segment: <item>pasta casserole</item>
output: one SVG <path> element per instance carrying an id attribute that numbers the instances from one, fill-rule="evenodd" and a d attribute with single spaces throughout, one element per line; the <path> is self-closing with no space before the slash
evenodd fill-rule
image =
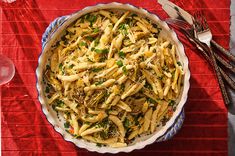
<path id="1" fill-rule="evenodd" d="M 180 95 L 182 86 L 182 80 L 184 73 L 182 63 L 178 61 L 177 49 L 172 42 L 160 36 L 161 28 L 155 23 L 153 23 L 148 19 L 127 11 L 113 10 L 98 10 L 98 11 L 83 15 L 70 25 L 66 29 L 59 40 L 50 49 L 50 56 L 44 71 L 44 91 L 47 98 L 47 103 L 58 113 L 62 114 L 65 121 L 64 126 L 67 131 L 76 138 L 81 138 L 91 142 L 97 143 L 97 146 L 124 147 L 131 143 L 137 136 L 152 134 L 164 125 L 169 120 L 177 106 L 177 100 Z"/>

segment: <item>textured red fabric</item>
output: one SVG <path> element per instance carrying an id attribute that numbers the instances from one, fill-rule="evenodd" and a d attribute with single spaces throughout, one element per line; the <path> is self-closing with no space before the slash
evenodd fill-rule
<path id="1" fill-rule="evenodd" d="M 41 106 L 37 99 L 36 82 L 35 72 L 37 65 L 37 60 L 41 50 L 41 36 L 50 22 L 54 19 L 59 16 L 70 14 L 87 6 L 94 5 L 101 2 L 106 4 L 112 0 L 77 0 L 71 1 L 59 0 L 30 0 L 26 1 L 22 0 L 16 0 L 16 2 L 9 4 L 2 2 L 2 6 L 0 12 L 0 31 L 1 35 L 0 42 L 1 53 L 9 57 L 14 61 L 16 68 L 16 74 L 10 83 L 0 87 L 1 117 L 1 123 L 2 155 L 20 155 L 24 156 L 31 155 L 80 155 L 84 156 L 99 155 L 77 147 L 71 143 L 65 141 L 53 128 L 46 119 L 41 110 Z M 191 73 L 189 97 L 185 106 L 186 119 L 182 128 L 174 138 L 165 142 L 152 144 L 141 150 L 137 150 L 129 154 L 130 155 L 141 155 L 145 153 L 148 155 L 177 156 L 209 156 L 213 155 L 220 156 L 227 156 L 227 111 L 222 100 L 221 94 L 214 74 L 212 69 L 201 56 L 199 51 L 186 40 L 184 36 L 179 35 L 180 39 L 183 43 L 189 60 Z M 196 10 L 203 10 L 212 30 L 214 39 L 227 48 L 229 44 L 229 28 L 230 12 L 229 8 L 230 4 L 230 0 L 174 0 L 175 3 L 192 13 Z M 117 2 L 128 3 L 144 8 L 156 14 L 162 19 L 167 18 L 166 14 L 156 0 L 117 0 Z M 119 155 L 127 155 L 123 153 Z"/>

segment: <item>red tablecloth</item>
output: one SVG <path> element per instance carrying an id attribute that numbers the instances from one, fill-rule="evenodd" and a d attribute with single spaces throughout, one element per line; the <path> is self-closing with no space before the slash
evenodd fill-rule
<path id="1" fill-rule="evenodd" d="M 76 0 L 72 1 L 60 0 L 31 0 L 25 1 L 21 0 L 17 0 L 12 4 L 2 3 L 2 8 L 0 11 L 0 31 L 1 35 L 0 42 L 1 53 L 9 57 L 14 61 L 16 68 L 16 74 L 12 81 L 7 85 L 1 86 L 0 91 L 1 113 L 1 146 L 3 155 L 83 155 L 99 155 L 77 147 L 71 143 L 65 141 L 53 128 L 48 122 L 41 110 L 41 106 L 37 99 L 37 93 L 35 85 L 36 81 L 35 72 L 37 65 L 37 60 L 41 50 L 41 36 L 50 22 L 54 19 L 59 16 L 70 14 L 84 7 L 101 2 L 111 2 L 111 0 Z M 181 156 L 188 155 L 192 156 L 223 155 L 227 155 L 227 111 L 224 106 L 219 88 L 213 71 L 199 54 L 199 51 L 181 36 L 180 38 L 184 44 L 187 56 L 189 57 L 191 74 L 189 97 L 185 107 L 186 117 L 183 127 L 173 139 L 165 142 L 152 144 L 141 150 L 134 151 L 129 155 L 164 155 L 169 156 L 173 155 Z M 174 0 L 175 3 L 192 13 L 199 8 L 204 11 L 208 20 L 214 36 L 214 39 L 228 49 L 229 41 L 230 0 Z M 132 4 L 136 6 L 142 7 L 158 15 L 163 19 L 167 16 L 161 8 L 156 0 L 116 0 L 119 2 Z"/>

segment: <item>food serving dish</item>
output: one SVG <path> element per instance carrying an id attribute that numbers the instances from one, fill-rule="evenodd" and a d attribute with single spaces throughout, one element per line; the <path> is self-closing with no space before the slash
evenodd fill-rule
<path id="1" fill-rule="evenodd" d="M 176 34 L 168 27 L 166 23 L 161 21 L 156 15 L 148 13 L 145 9 L 137 8 L 129 4 L 111 3 L 109 4 L 101 4 L 94 6 L 86 8 L 82 10 L 71 15 L 61 17 L 55 20 L 48 28 L 43 36 L 42 43 L 42 53 L 39 58 L 39 62 L 38 67 L 36 72 L 37 78 L 37 87 L 39 95 L 39 100 L 42 106 L 43 111 L 47 118 L 50 123 L 54 126 L 56 131 L 62 134 L 65 140 L 70 141 L 77 145 L 79 147 L 85 148 L 91 151 L 96 151 L 102 153 L 106 153 L 129 152 L 135 149 L 140 149 L 156 141 L 161 141 L 170 138 L 179 128 L 182 124 L 183 118 L 183 107 L 185 103 L 187 98 L 187 94 L 189 87 L 189 81 L 190 73 L 188 67 L 188 60 L 184 52 L 184 48 L 177 38 Z M 61 118 L 57 118 L 58 114 L 47 104 L 47 100 L 48 101 L 44 92 L 45 90 L 45 85 L 43 85 L 43 72 L 46 68 L 49 50 L 54 43 L 60 38 L 63 31 L 72 23 L 81 16 L 102 9 L 118 9 L 132 12 L 141 16 L 146 17 L 154 23 L 158 24 L 161 29 L 160 36 L 162 36 L 171 42 L 175 45 L 178 52 L 178 59 L 182 64 L 182 69 L 184 72 L 183 80 L 182 81 L 183 85 L 181 90 L 180 95 L 176 102 L 178 104 L 171 118 L 166 122 L 164 126 L 157 131 L 150 135 L 142 136 L 136 139 L 130 144 L 125 147 L 114 148 L 112 147 L 97 147 L 96 144 L 87 141 L 83 139 L 78 139 L 69 134 L 64 128 L 65 121 Z"/>

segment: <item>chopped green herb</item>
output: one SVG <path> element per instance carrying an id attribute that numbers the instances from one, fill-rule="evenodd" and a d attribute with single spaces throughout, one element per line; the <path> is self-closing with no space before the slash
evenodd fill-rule
<path id="1" fill-rule="evenodd" d="M 71 70 L 74 66 L 74 64 L 71 64 L 69 67 Z"/>
<path id="2" fill-rule="evenodd" d="M 84 33 L 83 31 L 81 35 L 83 35 L 81 36 L 88 34 L 88 32 L 84 31 Z"/>
<path id="3" fill-rule="evenodd" d="M 121 50 L 118 54 L 120 58 L 124 59 L 125 57 L 125 53 L 122 51 Z"/>
<path id="4" fill-rule="evenodd" d="M 50 69 L 50 66 L 48 65 L 46 65 L 46 69 Z"/>
<path id="5" fill-rule="evenodd" d="M 127 28 L 126 27 L 127 25 L 123 23 L 121 25 L 120 23 L 119 30 L 121 30 L 121 32 L 125 35 L 129 34 L 127 32 Z"/>
<path id="6" fill-rule="evenodd" d="M 83 137 L 76 135 L 75 134 L 75 138 L 77 138 L 81 139 Z"/>
<path id="7" fill-rule="evenodd" d="M 121 89 L 124 93 L 125 85 L 124 84 L 121 84 Z"/>
<path id="8" fill-rule="evenodd" d="M 86 121 L 83 123 L 89 125 L 90 123 Z"/>
<path id="9" fill-rule="evenodd" d="M 80 41 L 79 46 L 87 46 L 87 43 L 83 42 L 81 42 Z"/>
<path id="10" fill-rule="evenodd" d="M 147 98 L 147 100 L 150 104 L 151 103 L 155 104 L 157 102 L 151 98 Z"/>
<path id="11" fill-rule="evenodd" d="M 93 61 L 89 58 L 87 56 L 87 60 L 90 62 L 94 63 L 94 61 Z"/>
<path id="12" fill-rule="evenodd" d="M 65 128 L 69 128 L 70 127 L 70 123 L 69 122 L 65 122 L 64 125 Z"/>
<path id="13" fill-rule="evenodd" d="M 92 46 L 91 51 L 94 51 L 96 49 L 93 47 Z"/>
<path id="14" fill-rule="evenodd" d="M 93 67 L 92 72 L 98 72 L 102 70 L 102 68 L 94 68 Z"/>
<path id="15" fill-rule="evenodd" d="M 180 66 L 182 66 L 181 62 L 177 61 L 177 64 Z"/>
<path id="16" fill-rule="evenodd" d="M 134 17 L 138 15 L 137 14 L 133 14 L 130 16 Z"/>
<path id="17" fill-rule="evenodd" d="M 88 14 L 84 16 L 86 20 L 90 22 L 90 26 L 92 26 L 95 21 L 97 20 L 97 16 Z"/>
<path id="18" fill-rule="evenodd" d="M 95 40 L 94 44 L 95 44 L 96 47 L 99 43 L 99 39 L 98 36 Z"/>
<path id="19" fill-rule="evenodd" d="M 104 56 L 105 57 L 101 57 L 99 61 L 99 62 L 103 62 L 108 58 Z"/>
<path id="20" fill-rule="evenodd" d="M 124 66 L 123 65 L 122 70 L 125 75 L 127 75 L 127 71 L 126 66 Z"/>
<path id="21" fill-rule="evenodd" d="M 99 32 L 99 28 L 94 28 L 93 32 L 95 33 Z"/>
<path id="22" fill-rule="evenodd" d="M 102 144 L 100 143 L 96 143 L 97 148 L 98 147 L 102 147 Z"/>
<path id="23" fill-rule="evenodd" d="M 152 90 L 153 89 L 151 85 L 147 82 L 146 82 L 144 86 L 144 87 L 149 89 Z"/>
<path id="24" fill-rule="evenodd" d="M 123 23 L 119 25 L 119 29 L 121 30 L 125 30 L 126 28 L 126 24 Z"/>
<path id="25" fill-rule="evenodd" d="M 62 63 L 59 64 L 59 68 L 61 71 L 63 66 Z"/>
<path id="26" fill-rule="evenodd" d="M 49 93 L 50 92 L 50 88 L 47 86 L 45 90 L 46 93 Z"/>
<path id="27" fill-rule="evenodd" d="M 169 100 L 171 101 L 167 104 L 170 106 L 176 105 L 174 104 L 177 103 L 173 100 Z"/>
<path id="28" fill-rule="evenodd" d="M 64 105 L 64 102 L 62 100 L 56 99 L 56 105 L 60 107 Z"/>
<path id="29" fill-rule="evenodd" d="M 100 134 L 101 138 L 104 139 L 108 139 L 108 131 L 101 131 Z"/>
<path id="30" fill-rule="evenodd" d="M 93 41 L 95 39 L 91 36 L 87 36 L 86 39 L 90 41 Z"/>
<path id="31" fill-rule="evenodd" d="M 96 87 L 98 85 L 100 85 L 104 82 L 103 81 L 99 81 L 95 83 Z"/>
<path id="32" fill-rule="evenodd" d="M 95 49 L 94 51 L 99 54 L 104 54 L 108 53 L 108 49 Z"/>
<path id="33" fill-rule="evenodd" d="M 130 123 L 128 119 L 126 117 L 123 124 L 125 129 L 128 129 L 130 125 Z"/>
<path id="34" fill-rule="evenodd" d="M 167 48 L 172 49 L 172 44 L 170 43 L 167 47 Z"/>
<path id="35" fill-rule="evenodd" d="M 163 76 L 158 76 L 158 79 L 161 80 L 163 79 Z"/>
<path id="36" fill-rule="evenodd" d="M 119 60 L 115 63 L 120 67 L 124 66 L 123 65 L 123 62 L 120 60 Z"/>

